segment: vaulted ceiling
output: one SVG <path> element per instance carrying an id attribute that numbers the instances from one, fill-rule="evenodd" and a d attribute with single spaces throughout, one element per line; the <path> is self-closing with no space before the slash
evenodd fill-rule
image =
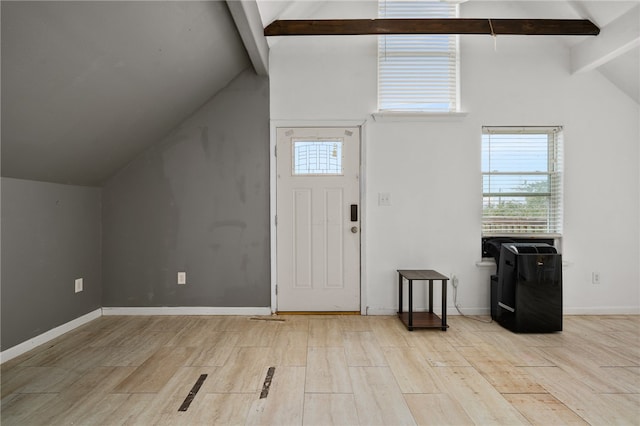
<path id="1" fill-rule="evenodd" d="M 220 0 L 203 2 L 183 1 L 76 1 L 1 1 L 2 176 L 84 185 L 100 185 L 149 146 L 159 141 L 245 69 L 252 65 L 259 74 L 268 74 L 268 48 L 279 42 L 278 37 L 265 39 L 261 30 L 274 19 L 300 19 L 323 18 L 330 0 Z M 467 17 L 591 19 L 602 30 L 599 36 L 591 38 L 557 38 L 571 53 L 572 72 L 600 72 L 636 102 L 640 104 L 640 7 L 636 1 L 557 1 L 487 1 L 490 16 Z M 470 2 L 476 12 L 483 0 L 469 0 L 461 5 L 462 17 Z M 329 16 L 333 18 L 375 18 L 363 16 Z"/>
<path id="2" fill-rule="evenodd" d="M 2 71 L 2 176 L 87 185 L 99 185 L 150 145 L 160 140 L 250 64 L 232 18 L 224 1 L 208 2 L 76 1 L 12 2 L 2 1 Z"/>

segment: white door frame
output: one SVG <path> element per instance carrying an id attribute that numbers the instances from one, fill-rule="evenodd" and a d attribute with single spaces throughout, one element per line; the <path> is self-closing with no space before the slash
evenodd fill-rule
<path id="1" fill-rule="evenodd" d="M 276 292 L 277 276 L 277 232 L 275 220 L 277 212 L 277 169 L 276 158 L 277 128 L 285 128 L 306 127 L 320 128 L 360 127 L 360 172 L 359 187 L 361 217 L 360 224 L 360 242 L 361 246 L 360 255 L 360 311 L 362 316 L 367 314 L 365 254 L 366 240 L 366 209 L 365 188 L 366 182 L 365 168 L 366 158 L 365 145 L 365 136 L 366 120 L 330 120 L 324 121 L 320 120 L 270 120 L 270 127 L 270 245 L 271 289 L 271 311 L 273 315 L 277 310 L 277 296 Z"/>

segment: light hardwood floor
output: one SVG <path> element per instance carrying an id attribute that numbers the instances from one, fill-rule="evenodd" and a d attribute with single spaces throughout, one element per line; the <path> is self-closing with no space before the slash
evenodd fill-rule
<path id="1" fill-rule="evenodd" d="M 514 334 L 495 323 L 489 324 L 458 316 L 449 317 L 449 331 L 431 330 L 407 331 L 396 317 L 360 316 L 195 317 L 184 316 L 130 317 L 104 316 L 3 365 L 1 372 L 1 425 L 91 425 L 150 424 L 185 425 L 211 424 L 292 425 L 474 425 L 560 425 L 640 425 L 640 316 L 566 316 L 561 334 Z M 200 376 L 206 373 L 207 377 L 186 412 L 178 410 Z M 276 367 L 267 397 L 260 398 L 268 368 Z"/>

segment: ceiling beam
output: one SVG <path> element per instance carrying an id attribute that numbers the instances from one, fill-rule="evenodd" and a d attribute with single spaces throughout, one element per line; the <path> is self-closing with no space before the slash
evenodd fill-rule
<path id="1" fill-rule="evenodd" d="M 264 30 L 264 36 L 296 36 L 319 35 L 378 35 L 401 34 L 474 34 L 497 35 L 597 35 L 601 30 L 589 20 L 559 19 L 486 19 L 450 18 L 448 19 L 347 19 L 325 20 L 277 20 L 268 25 Z"/>
<path id="2" fill-rule="evenodd" d="M 594 39 L 586 40 L 576 45 L 571 48 L 571 68 L 573 73 L 583 72 L 592 70 L 604 64 L 634 48 L 640 47 L 640 6 L 636 6 L 628 12 L 612 22 L 603 27 L 600 36 Z"/>
<path id="3" fill-rule="evenodd" d="M 227 5 L 237 28 L 254 69 L 258 75 L 268 76 L 268 65 L 269 47 L 263 32 L 259 9 L 255 0 L 227 0 Z"/>

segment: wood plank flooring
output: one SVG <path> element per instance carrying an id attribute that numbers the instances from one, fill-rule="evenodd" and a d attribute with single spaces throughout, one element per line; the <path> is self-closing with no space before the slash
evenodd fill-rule
<path id="1" fill-rule="evenodd" d="M 640 425 L 640 316 L 565 316 L 563 332 L 550 334 L 514 334 L 495 323 L 484 323 L 460 316 L 449 316 L 449 331 L 419 330 L 408 332 L 396 317 L 374 316 L 289 316 L 269 317 L 209 316 L 105 316 L 1 365 L 1 425 L 244 425 Z M 186 411 L 178 410 L 200 376 L 208 375 Z M 269 367 L 276 367 L 268 386 L 265 381 Z M 261 399 L 262 387 L 268 387 L 268 394 Z"/>

